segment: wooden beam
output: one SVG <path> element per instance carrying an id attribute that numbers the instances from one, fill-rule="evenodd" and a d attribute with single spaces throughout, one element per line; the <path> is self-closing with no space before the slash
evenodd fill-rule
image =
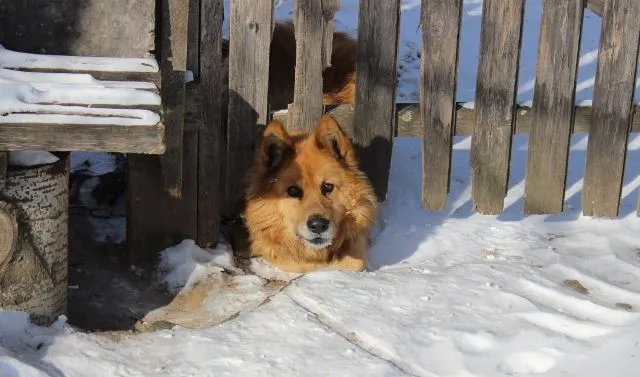
<path id="1" fill-rule="evenodd" d="M 394 117 L 397 74 L 397 61 L 400 9 L 400 0 L 360 0 L 357 48 L 358 52 L 356 82 L 356 113 L 354 133 L 354 140 L 362 169 L 368 176 L 380 201 L 386 199 L 393 141 Z"/>
<path id="2" fill-rule="evenodd" d="M 183 152 L 183 140 L 185 109 L 185 75 L 187 60 L 189 1 L 181 0 L 162 0 L 161 5 L 162 18 L 160 56 L 160 68 L 162 77 L 161 94 L 164 110 L 163 121 L 166 126 L 166 151 L 160 158 L 165 190 L 172 196 L 179 198 L 182 194 Z"/>
<path id="3" fill-rule="evenodd" d="M 568 159 L 575 98 L 576 76 L 577 72 L 584 7 L 583 0 L 544 0 L 538 52 L 536 79 L 533 103 L 533 125 L 528 143 L 528 153 L 525 186 L 524 205 L 524 212 L 528 214 L 544 214 L 559 213 L 563 211 Z"/>
<path id="4" fill-rule="evenodd" d="M 605 3 L 602 19 L 602 27 L 594 92 L 592 126 L 588 141 L 587 154 L 582 201 L 584 216 L 617 217 L 619 210 L 627 147 L 628 132 L 632 117 L 632 113 L 640 34 L 640 2 L 636 0 L 609 0 Z"/>
<path id="5" fill-rule="evenodd" d="M 260 129 L 266 125 L 268 113 L 268 93 L 269 59 L 273 13 L 273 0 L 265 0 L 257 2 L 253 0 L 235 0 L 230 3 L 229 86 L 227 148 L 226 181 L 225 201 L 227 206 L 225 213 L 238 213 L 241 209 L 245 191 L 244 178 L 250 166 Z"/>
<path id="6" fill-rule="evenodd" d="M 5 151 L 29 149 L 38 149 L 50 151 L 93 151 L 150 154 L 161 154 L 165 151 L 164 136 L 164 125 L 160 123 L 152 125 L 136 125 L 132 126 L 114 125 L 55 124 L 49 123 L 41 124 L 37 123 L 0 123 L 0 149 Z"/>
<path id="7" fill-rule="evenodd" d="M 455 117 L 456 80 L 458 57 L 458 47 L 462 5 L 461 0 L 423 0 L 421 24 L 423 29 L 421 68 L 421 117 L 423 121 L 422 172 L 422 205 L 426 210 L 439 211 L 445 207 L 448 195 L 451 167 L 452 140 Z"/>
<path id="8" fill-rule="evenodd" d="M 515 118 L 515 106 L 524 6 L 524 0 L 484 0 L 483 6 L 480 51 L 476 89 L 475 114 L 475 126 L 471 144 L 472 196 L 475 211 L 482 214 L 498 214 L 502 212 L 508 185 L 512 129 Z"/>
<path id="9" fill-rule="evenodd" d="M 222 98 L 220 94 L 221 82 L 220 66 L 222 65 L 222 40 L 223 0 L 201 0 L 200 17 L 200 85 L 202 91 L 203 127 L 198 136 L 198 207 L 197 211 L 198 225 L 198 244 L 202 247 L 212 247 L 218 240 L 220 229 L 220 209 L 223 198 L 220 181 L 223 177 L 224 171 L 222 167 L 225 132 L 222 122 Z"/>

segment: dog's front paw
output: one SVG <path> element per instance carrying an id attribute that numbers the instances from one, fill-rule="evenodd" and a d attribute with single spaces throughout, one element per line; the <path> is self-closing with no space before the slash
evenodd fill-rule
<path id="1" fill-rule="evenodd" d="M 286 272 L 279 269 L 275 266 L 270 263 L 262 257 L 255 257 L 250 259 L 250 263 L 248 269 L 254 274 L 268 280 L 272 280 L 289 281 L 294 279 L 302 275 L 302 273 L 298 273 Z"/>

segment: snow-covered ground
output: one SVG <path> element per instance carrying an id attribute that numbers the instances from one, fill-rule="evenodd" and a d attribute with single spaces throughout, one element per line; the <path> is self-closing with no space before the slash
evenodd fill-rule
<path id="1" fill-rule="evenodd" d="M 600 219 L 581 217 L 581 193 L 587 136 L 573 136 L 567 183 L 566 213 L 555 216 L 522 216 L 527 139 L 521 136 L 514 138 L 510 184 L 503 215 L 485 216 L 472 213 L 469 158 L 470 138 L 455 138 L 451 191 L 446 209 L 440 213 L 422 211 L 420 203 L 421 140 L 412 138 L 397 138 L 394 146 L 388 200 L 380 206 L 381 229 L 375 238 L 368 272 L 319 271 L 296 278 L 265 301 L 262 278 L 236 271 L 232 279 L 239 297 L 208 297 L 203 305 L 240 314 L 217 326 L 195 329 L 176 327 L 114 341 L 72 329 L 62 319 L 48 329 L 30 325 L 25 314 L 0 312 L 0 377 L 153 376 L 453 376 L 460 377 L 522 375 L 599 377 L 604 376 L 637 376 L 640 365 L 640 222 L 635 213 L 640 187 L 640 136 L 634 134 L 629 143 L 620 219 Z M 211 253 L 198 249 L 187 241 L 164 252 L 158 279 L 174 289 L 192 290 L 198 283 L 232 271 L 226 245 Z M 472 100 L 475 78 L 470 61 L 476 58 L 482 1 L 465 1 L 460 78 L 459 101 Z M 519 102 L 531 100 L 536 44 L 541 1 L 527 0 Z M 587 11 L 583 41 L 578 101 L 590 99 L 599 29 L 599 19 Z M 401 61 L 419 49 L 418 0 L 403 1 Z M 418 60 L 403 67 L 398 101 L 416 101 Z M 355 30 L 357 1 L 342 0 L 343 9 L 338 16 L 339 27 Z M 291 1 L 279 1 L 278 19 L 287 19 Z M 260 305 L 247 305 L 247 301 L 264 302 Z"/>

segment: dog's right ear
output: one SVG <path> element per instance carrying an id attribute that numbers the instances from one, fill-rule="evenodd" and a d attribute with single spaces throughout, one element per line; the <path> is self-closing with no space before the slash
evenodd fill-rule
<path id="1" fill-rule="evenodd" d="M 259 166 L 265 176 L 272 176 L 280 170 L 284 164 L 293 154 L 294 149 L 293 144 L 293 140 L 279 121 L 273 121 L 267 125 L 263 132 L 259 143 L 259 147 L 257 157 Z"/>

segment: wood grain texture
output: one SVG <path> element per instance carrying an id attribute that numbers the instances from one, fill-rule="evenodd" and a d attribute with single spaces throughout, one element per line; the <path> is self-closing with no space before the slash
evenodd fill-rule
<path id="1" fill-rule="evenodd" d="M 325 24 L 323 10 L 323 2 L 315 0 L 295 0 L 294 5 L 294 22 L 296 45 L 296 54 L 294 96 L 293 104 L 289 105 L 289 131 L 311 131 L 321 116 L 323 110 L 322 93 L 322 85 L 317 84 L 323 82 L 322 74 L 324 66 L 324 59 L 325 53 L 323 47 Z"/>
<path id="2" fill-rule="evenodd" d="M 369 178 L 380 201 L 386 199 L 393 141 L 393 134 L 395 114 L 395 100 L 400 2 L 396 0 L 379 1 L 375 0 L 361 0 L 359 14 L 357 75 L 356 80 L 356 108 L 354 132 L 354 139 L 362 168 Z"/>
<path id="3" fill-rule="evenodd" d="M 161 81 L 161 95 L 163 102 L 163 121 L 166 127 L 166 149 L 164 154 L 160 157 L 165 189 L 171 195 L 179 198 L 182 194 L 182 185 L 183 163 L 182 158 L 185 106 L 185 74 L 187 59 L 187 45 L 189 10 L 189 1 L 181 0 L 162 0 L 161 6 L 162 14 L 160 59 Z"/>
<path id="4" fill-rule="evenodd" d="M 23 311 L 29 313 L 32 321 L 37 324 L 48 326 L 59 316 L 67 313 L 68 280 L 67 276 L 68 263 L 69 153 L 59 153 L 57 162 L 36 167 L 22 168 L 12 167 L 8 170 L 6 183 L 0 193 L 3 199 L 0 203 L 0 209 L 3 213 L 2 225 L 12 227 L 13 247 L 4 250 L 4 258 L 0 254 L 0 309 L 11 311 Z"/>
<path id="5" fill-rule="evenodd" d="M 503 1 L 499 0 L 485 0 L 483 4 L 481 39 L 476 90 L 475 111 L 475 126 L 471 144 L 472 196 L 475 211 L 484 214 L 498 214 L 502 212 L 504 204 L 504 197 L 507 191 L 508 183 L 512 128 L 514 120 L 516 89 L 524 4 L 524 0 Z"/>
<path id="6" fill-rule="evenodd" d="M 425 209 L 436 211 L 442 210 L 446 204 L 450 179 L 453 124 L 455 120 L 456 75 L 457 71 L 459 34 L 462 5 L 461 0 L 423 0 L 421 24 L 423 29 L 421 65 L 421 116 L 423 120 L 422 171 L 422 204 Z"/>
<path id="7" fill-rule="evenodd" d="M 95 125 L 69 124 L 4 123 L 0 127 L 0 150 L 40 149 L 50 151 L 96 151 L 130 153 L 151 154 L 162 154 L 165 148 L 164 141 L 164 125 L 161 123 L 149 126 Z"/>
<path id="8" fill-rule="evenodd" d="M 225 200 L 232 214 L 240 211 L 244 195 L 244 180 L 250 165 L 260 131 L 266 124 L 268 113 L 268 92 L 269 58 L 273 13 L 273 0 L 265 0 L 257 2 L 250 0 L 235 0 L 230 3 L 229 82 L 226 182 Z"/>
<path id="9" fill-rule="evenodd" d="M 544 0 L 538 52 L 536 79 L 532 113 L 532 126 L 528 143 L 528 154 L 525 187 L 524 212 L 528 214 L 553 214 L 562 212 L 563 208 L 568 159 L 575 98 L 575 92 L 583 14 L 584 9 L 583 0 Z"/>
<path id="10" fill-rule="evenodd" d="M 220 182 L 223 173 L 222 164 L 223 158 L 222 154 L 225 135 L 222 125 L 222 107 L 220 66 L 222 65 L 222 40 L 223 0 L 201 0 L 200 27 L 201 33 L 200 66 L 203 114 L 203 129 L 199 132 L 198 141 L 198 219 L 198 244 L 202 247 L 212 247 L 218 240 L 220 229 L 220 204 L 223 200 Z"/>
<path id="11" fill-rule="evenodd" d="M 588 9 L 589 9 L 598 15 L 601 16 L 603 15 L 604 4 L 606 0 L 586 0 L 586 5 Z"/>
<path id="12" fill-rule="evenodd" d="M 638 46 L 640 37 L 640 2 L 636 0 L 609 0 L 604 4 L 601 35 L 595 84 L 594 89 L 592 126 L 588 141 L 587 155 L 582 202 L 584 216 L 613 217 L 618 216 L 627 146 L 627 141 L 631 119 L 637 63 Z"/>
<path id="13" fill-rule="evenodd" d="M 322 0 L 323 24 L 323 30 L 322 53 L 322 70 L 331 66 L 332 47 L 334 27 L 335 20 L 334 19 L 336 13 L 340 8 L 340 0 Z"/>

